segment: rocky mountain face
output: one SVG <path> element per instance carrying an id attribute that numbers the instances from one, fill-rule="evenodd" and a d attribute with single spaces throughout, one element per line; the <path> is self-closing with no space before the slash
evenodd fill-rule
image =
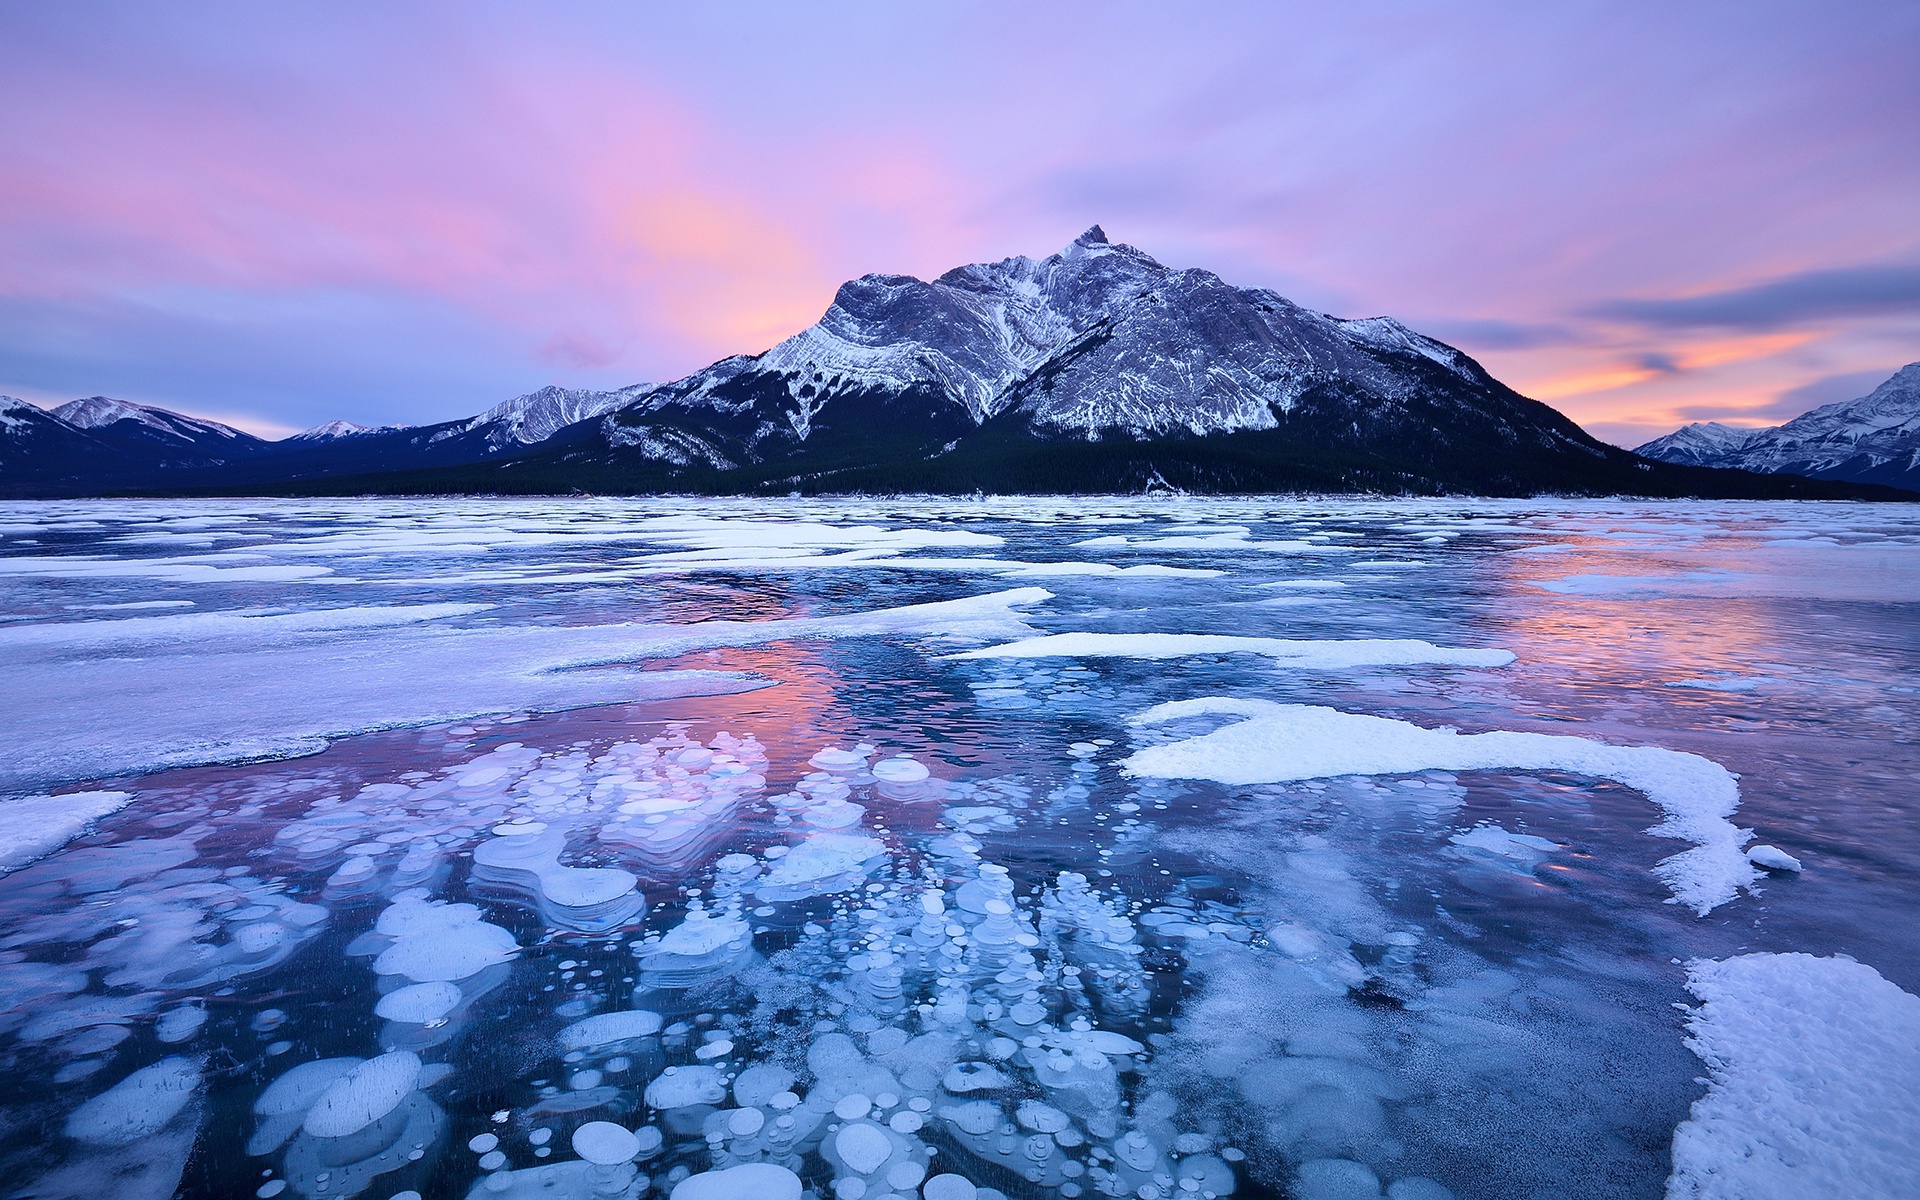
<path id="1" fill-rule="evenodd" d="M 1111 243 L 1096 225 L 1055 255 L 962 266 L 933 280 L 874 274 L 843 284 L 821 321 L 763 353 L 730 357 L 676 381 L 600 392 L 547 387 L 466 420 L 413 428 L 368 430 L 337 423 L 184 473 L 118 465 L 95 489 L 322 492 L 776 492 L 874 491 L 1107 492 L 1166 487 L 1203 492 L 1316 491 L 1725 495 L 1849 494 L 1842 488 L 1665 465 L 1598 442 L 1555 410 L 1508 390 L 1468 356 L 1385 317 L 1348 321 L 1300 307 L 1271 291 L 1234 287 L 1207 270 L 1173 270 L 1133 247 Z"/>
<path id="2" fill-rule="evenodd" d="M 1780 426 L 1742 431 L 1715 424 L 1694 424 L 1639 447 L 1635 453 L 1661 461 L 1774 474 L 1784 473 L 1831 480 L 1880 484 L 1920 491 L 1920 361 L 1902 368 L 1867 396 L 1814 409 Z"/>

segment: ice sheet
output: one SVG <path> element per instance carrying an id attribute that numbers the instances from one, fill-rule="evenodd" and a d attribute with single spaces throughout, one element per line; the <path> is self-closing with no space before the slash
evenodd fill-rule
<path id="1" fill-rule="evenodd" d="M 746 690 L 759 684 L 735 674 L 644 670 L 636 664 L 708 648 L 753 646 L 794 639 L 890 636 L 961 643 L 1033 634 L 1017 610 L 1051 598 L 1043 588 L 1020 588 L 963 599 L 819 618 L 702 622 L 694 625 L 448 626 L 445 620 L 407 621 L 408 608 L 388 613 L 407 623 L 371 629 L 338 627 L 326 613 L 295 616 L 283 630 L 273 617 L 236 617 L 196 624 L 204 614 L 79 624 L 83 626 L 187 622 L 163 628 L 204 633 L 205 638 L 135 656 L 71 657 L 61 645 L 32 645 L 33 637 L 101 637 L 111 630 L 49 635 L 22 629 L 27 645 L 0 646 L 0 696 L 20 751 L 0 764 L 0 792 L 167 767 L 315 752 L 329 739 L 356 732 L 524 710 L 553 710 L 638 699 Z M 218 638 L 233 622 L 259 622 L 287 636 L 228 648 Z M 332 635 L 316 638 L 308 621 Z"/>

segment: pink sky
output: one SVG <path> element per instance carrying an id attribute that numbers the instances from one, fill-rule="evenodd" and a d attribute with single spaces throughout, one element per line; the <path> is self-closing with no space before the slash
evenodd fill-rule
<path id="1" fill-rule="evenodd" d="M 541 385 L 602 386 L 676 377 L 728 353 L 760 351 L 819 317 L 840 281 L 871 270 L 933 275 L 964 262 L 1054 251 L 1093 222 L 1175 266 L 1200 266 L 1342 316 L 1392 314 L 1473 354 L 1517 389 L 1553 403 L 1601 436 L 1630 445 L 1693 418 L 1771 424 L 1817 403 L 1860 395 L 1920 350 L 1920 7 L 1903 1 L 1832 6 L 1754 4 L 1106 4 L 9 5 L 0 21 L 0 391 L 47 403 L 100 392 L 281 432 L 340 417 L 372 424 L 448 420 Z"/>

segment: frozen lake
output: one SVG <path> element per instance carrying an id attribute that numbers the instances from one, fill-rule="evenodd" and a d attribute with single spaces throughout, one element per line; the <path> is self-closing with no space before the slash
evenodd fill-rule
<path id="1" fill-rule="evenodd" d="M 696 1200 L 1294 1197 L 1302 1198 L 1920 1196 L 1920 506 L 1091 498 L 965 501 L 268 501 L 4 503 L 0 519 L 0 1164 L 19 1197 L 667 1197 Z"/>

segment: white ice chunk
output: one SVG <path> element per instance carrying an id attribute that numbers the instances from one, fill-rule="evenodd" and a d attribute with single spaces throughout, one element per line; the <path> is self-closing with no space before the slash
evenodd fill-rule
<path id="1" fill-rule="evenodd" d="M 1806 1197 L 1920 1197 L 1920 1004 L 1920 998 L 1897 987 L 1870 967 L 1848 958 L 1762 953 L 1689 963 L 1688 988 L 1704 1002 L 1689 1019 L 1689 1046 L 1709 1066 L 1710 1088 L 1675 1134 L 1668 1200 L 1799 1200 Z"/>
<path id="2" fill-rule="evenodd" d="M 1801 860 L 1770 844 L 1751 846 L 1746 852 L 1748 859 L 1756 865 L 1768 870 L 1798 873 L 1803 869 Z"/>
<path id="3" fill-rule="evenodd" d="M 1644 793 L 1666 817 L 1648 833 L 1694 842 L 1696 848 L 1665 858 L 1654 870 L 1680 902 L 1702 914 L 1731 899 L 1757 875 L 1740 848 L 1751 835 L 1730 822 L 1739 800 L 1737 782 L 1724 768 L 1700 756 L 1654 747 L 1622 747 L 1570 736 L 1501 731 L 1470 735 L 1322 707 L 1216 697 L 1161 704 L 1133 718 L 1135 725 L 1160 724 L 1185 718 L 1224 715 L 1243 718 L 1210 733 L 1137 751 L 1122 763 L 1130 774 L 1149 777 L 1210 780 L 1234 786 L 1361 774 L 1409 773 L 1427 770 L 1556 770 L 1614 780 Z"/>

